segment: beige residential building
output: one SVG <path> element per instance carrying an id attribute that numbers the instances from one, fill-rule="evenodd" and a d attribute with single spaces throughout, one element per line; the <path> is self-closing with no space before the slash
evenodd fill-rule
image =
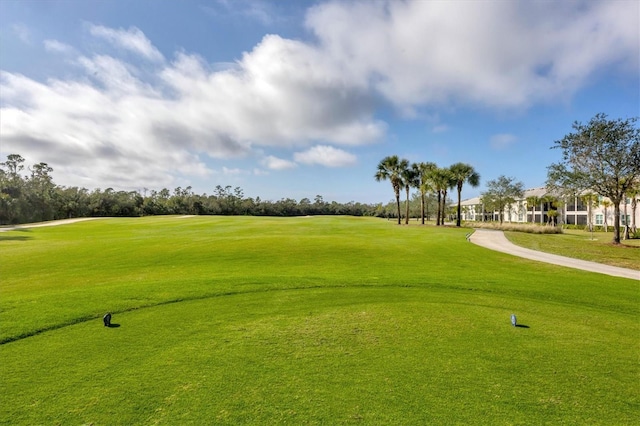
<path id="1" fill-rule="evenodd" d="M 503 214 L 503 221 L 514 223 L 531 223 L 546 224 L 549 220 L 549 211 L 557 211 L 557 223 L 562 224 L 586 226 L 588 222 L 588 205 L 579 197 L 575 197 L 558 202 L 551 202 L 544 199 L 548 193 L 544 187 L 525 190 L 523 196 L 510 206 L 505 207 Z M 461 215 L 463 221 L 499 221 L 499 211 L 486 211 L 479 196 L 461 202 L 462 210 Z M 614 221 L 614 207 L 608 199 L 598 196 L 598 201 L 593 203 L 592 210 L 592 222 L 594 226 L 606 226 L 613 227 Z M 627 198 L 620 206 L 620 223 L 622 227 L 626 224 L 640 226 L 640 204 L 636 210 L 634 223 L 632 216 L 631 199 Z M 528 205 L 527 201 L 533 198 L 540 200 L 534 205 Z"/>

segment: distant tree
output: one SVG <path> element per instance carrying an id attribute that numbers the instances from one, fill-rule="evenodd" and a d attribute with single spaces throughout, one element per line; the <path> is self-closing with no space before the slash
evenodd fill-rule
<path id="1" fill-rule="evenodd" d="M 536 196 L 530 196 L 526 198 L 527 207 L 531 206 L 532 211 L 531 216 L 531 223 L 535 222 L 535 208 L 538 203 L 540 203 L 540 198 Z"/>
<path id="2" fill-rule="evenodd" d="M 437 169 L 437 165 L 432 162 L 423 162 L 419 163 L 414 163 L 412 167 L 413 167 L 418 176 L 418 186 L 420 193 L 420 199 L 421 207 L 420 211 L 421 219 L 421 224 L 424 225 L 425 223 L 426 210 L 427 206 L 426 197 L 427 192 L 431 192 L 434 191 L 432 179 L 431 180 L 433 171 Z"/>
<path id="3" fill-rule="evenodd" d="M 433 184 L 433 187 L 436 192 L 438 199 L 438 213 L 436 223 L 437 226 L 445 224 L 447 198 L 448 190 L 453 188 L 456 186 L 456 182 L 449 168 L 438 168 L 433 170 L 431 176 L 431 180 Z"/>
<path id="4" fill-rule="evenodd" d="M 544 211 L 548 212 L 547 213 L 547 220 L 546 224 L 550 226 L 557 217 L 557 206 L 559 203 L 559 198 L 555 195 L 551 193 L 547 193 L 540 198 L 541 203 L 544 207 L 541 210 L 541 224 L 543 223 L 542 216 L 544 216 Z M 555 214 L 551 214 L 552 211 Z"/>
<path id="5" fill-rule="evenodd" d="M 409 224 L 410 211 L 409 207 L 410 203 L 410 188 L 419 186 L 419 175 L 417 169 L 411 165 L 407 162 L 406 166 L 403 170 L 402 175 L 403 184 L 406 192 L 405 213 L 405 224 Z"/>
<path id="6" fill-rule="evenodd" d="M 444 222 L 442 221 L 443 213 L 442 202 L 443 204 L 443 194 L 448 186 L 451 179 L 450 180 L 449 170 L 441 168 L 435 168 L 431 173 L 431 181 L 435 192 L 437 196 L 437 205 L 436 226 L 444 225 Z"/>
<path id="7" fill-rule="evenodd" d="M 9 154 L 5 162 L 0 163 L 0 223 L 4 223 L 8 224 L 12 223 L 21 222 L 21 214 L 25 211 L 29 210 L 24 198 L 25 181 L 20 173 L 24 170 L 24 158 L 17 154 Z"/>
<path id="8" fill-rule="evenodd" d="M 17 154 L 9 154 L 6 161 L 0 164 L 5 171 L 9 179 L 20 179 L 21 177 L 20 173 L 24 168 L 23 164 L 25 161 L 23 157 Z"/>
<path id="9" fill-rule="evenodd" d="M 464 183 L 467 183 L 473 187 L 477 187 L 480 182 L 480 176 L 471 165 L 463 163 L 456 163 L 449 168 L 457 189 L 457 213 L 456 226 L 461 227 L 461 194 Z"/>
<path id="10" fill-rule="evenodd" d="M 298 201 L 298 208 L 300 212 L 301 215 L 309 215 L 313 213 L 312 205 L 310 199 L 305 197 Z"/>
<path id="11" fill-rule="evenodd" d="M 447 215 L 452 216 L 454 210 L 451 206 L 451 200 L 447 198 L 448 192 L 456 187 L 456 181 L 450 169 L 447 168 L 443 170 L 445 174 L 446 178 L 446 184 L 442 191 L 442 217 L 441 224 L 444 225 Z"/>
<path id="12" fill-rule="evenodd" d="M 84 217 L 89 215 L 89 192 L 86 188 L 70 187 L 59 187 L 57 190 L 59 202 L 59 218 L 71 218 Z"/>
<path id="13" fill-rule="evenodd" d="M 32 207 L 31 221 L 42 221 L 55 219 L 55 186 L 51 175 L 53 168 L 42 162 L 30 167 L 31 174 L 27 181 L 27 189 L 29 202 Z"/>
<path id="14" fill-rule="evenodd" d="M 581 195 L 581 199 L 587 206 L 588 231 L 593 231 L 593 209 L 597 206 L 599 202 L 598 195 L 592 192 L 588 192 Z"/>
<path id="15" fill-rule="evenodd" d="M 628 210 L 627 206 L 628 190 L 626 194 L 625 192 L 625 197 L 623 198 L 624 208 L 623 216 L 624 218 L 624 228 L 623 237 L 621 237 L 625 240 L 629 239 L 629 228 L 630 230 L 629 223 Z"/>
<path id="16" fill-rule="evenodd" d="M 392 156 L 388 156 L 381 160 L 377 167 L 377 171 L 374 176 L 376 181 L 389 180 L 392 186 L 396 200 L 398 225 L 401 224 L 400 199 L 400 189 L 403 185 L 403 172 L 408 166 L 408 160 L 404 159 L 400 160 L 396 154 Z"/>
<path id="17" fill-rule="evenodd" d="M 483 202 L 487 205 L 492 207 L 499 212 L 499 218 L 501 225 L 503 222 L 503 214 L 505 207 L 509 206 L 515 202 L 519 198 L 523 197 L 523 182 L 515 182 L 515 178 L 502 175 L 494 180 L 487 181 L 487 190 L 482 195 Z"/>
<path id="18" fill-rule="evenodd" d="M 640 178 L 635 186 L 627 192 L 627 195 L 630 199 L 631 203 L 631 231 L 635 233 L 637 231 L 636 218 L 636 212 L 638 199 L 640 198 Z"/>
<path id="19" fill-rule="evenodd" d="M 608 211 L 611 206 L 612 206 L 612 202 L 610 200 L 604 199 L 606 200 L 602 200 L 601 205 L 602 203 L 604 218 L 604 228 L 605 232 L 608 232 Z"/>
<path id="20" fill-rule="evenodd" d="M 586 125 L 575 121 L 573 125 L 574 132 L 555 142 L 554 148 L 562 149 L 562 161 L 548 167 L 547 186 L 568 187 L 584 190 L 591 190 L 612 201 L 614 212 L 614 228 L 613 243 L 620 244 L 620 205 L 626 193 L 640 176 L 640 129 L 634 125 L 638 118 L 608 120 L 606 114 L 601 113 L 592 118 Z"/>

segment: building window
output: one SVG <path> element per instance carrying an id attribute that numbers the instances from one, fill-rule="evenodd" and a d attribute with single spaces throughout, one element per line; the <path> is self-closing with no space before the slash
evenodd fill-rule
<path id="1" fill-rule="evenodd" d="M 598 225 L 603 225 L 604 223 L 604 218 L 602 214 L 596 214 L 595 217 L 595 224 Z"/>
<path id="2" fill-rule="evenodd" d="M 626 216 L 623 214 L 620 215 L 620 223 L 622 226 L 626 226 L 629 222 L 630 218 L 630 215 L 626 215 Z"/>

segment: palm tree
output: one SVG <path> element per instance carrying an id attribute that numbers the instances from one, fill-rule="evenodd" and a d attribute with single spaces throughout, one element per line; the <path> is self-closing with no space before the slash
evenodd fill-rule
<path id="1" fill-rule="evenodd" d="M 550 226 L 558 226 L 558 217 L 562 218 L 564 224 L 565 218 L 559 211 L 564 209 L 565 202 L 561 199 L 553 196 L 549 196 L 548 216 L 547 225 Z"/>
<path id="2" fill-rule="evenodd" d="M 402 172 L 402 176 L 403 182 L 406 192 L 406 207 L 405 224 L 409 225 L 409 198 L 410 188 L 419 186 L 419 175 L 415 168 L 413 163 L 410 167 L 408 162 L 406 162 L 406 166 Z"/>
<path id="3" fill-rule="evenodd" d="M 444 225 L 445 210 L 444 205 L 446 202 L 446 198 L 447 190 L 454 185 L 452 181 L 450 170 L 445 168 L 436 168 L 431 174 L 431 179 L 433 183 L 433 189 L 437 192 L 438 203 L 437 226 Z"/>
<path id="4" fill-rule="evenodd" d="M 541 215 L 541 219 L 540 223 L 542 226 L 543 222 L 544 211 L 547 211 L 547 225 L 551 224 L 550 223 L 551 216 L 549 214 L 552 210 L 556 210 L 554 208 L 554 204 L 556 203 L 557 199 L 558 198 L 551 194 L 544 194 L 546 195 L 542 196 L 540 200 L 542 205 L 546 205 L 546 209 L 542 208 Z"/>
<path id="5" fill-rule="evenodd" d="M 456 226 L 461 227 L 461 193 L 464 183 L 467 183 L 473 187 L 477 187 L 480 182 L 480 176 L 471 165 L 463 163 L 456 163 L 449 168 L 453 179 L 457 188 L 458 203 L 457 204 L 457 213 Z"/>
<path id="6" fill-rule="evenodd" d="M 392 186 L 396 200 L 398 224 L 401 225 L 400 200 L 400 189 L 403 184 L 402 172 L 408 167 L 408 161 L 404 159 L 400 160 L 396 154 L 392 156 L 388 156 L 381 160 L 377 167 L 377 171 L 374 176 L 376 181 L 389 180 Z"/>
<path id="7" fill-rule="evenodd" d="M 608 213 L 608 208 L 612 206 L 612 202 L 610 200 L 606 199 L 601 202 L 601 203 L 604 209 L 604 228 L 605 232 L 608 232 L 608 223 L 607 219 Z"/>
<path id="8" fill-rule="evenodd" d="M 447 210 L 446 206 L 447 202 L 447 198 L 448 190 L 456 187 L 456 181 L 453 176 L 449 169 L 444 169 L 445 174 L 446 178 L 446 184 L 442 190 L 443 194 L 442 199 L 442 220 L 441 222 L 444 226 Z"/>
<path id="9" fill-rule="evenodd" d="M 625 196 L 623 197 L 624 207 L 625 229 L 623 239 L 628 240 L 630 237 L 630 229 L 635 233 L 636 228 L 635 219 L 635 215 L 637 203 L 637 198 L 640 193 L 640 189 L 637 184 L 629 188 L 626 192 Z M 629 221 L 629 217 L 627 213 L 627 199 L 631 203 L 632 213 L 633 219 L 630 227 Z"/>
<path id="10" fill-rule="evenodd" d="M 635 233 L 637 231 L 636 222 L 636 212 L 638 199 L 640 196 L 640 182 L 638 182 L 636 187 L 629 190 L 627 194 L 631 200 L 631 231 Z"/>
<path id="11" fill-rule="evenodd" d="M 593 208 L 598 205 L 598 195 L 592 192 L 588 192 L 581 196 L 582 201 L 587 204 L 588 225 L 588 229 L 591 233 L 593 230 Z"/>
<path id="12" fill-rule="evenodd" d="M 418 180 L 419 184 L 418 189 L 420 190 L 421 198 L 421 224 L 424 226 L 425 222 L 426 192 L 433 191 L 433 186 L 431 180 L 431 174 L 437 167 L 436 163 L 428 162 L 426 163 L 423 162 L 419 163 L 414 163 L 412 166 L 416 172 L 418 176 Z"/>
<path id="13" fill-rule="evenodd" d="M 527 206 L 531 206 L 532 210 L 531 222 L 535 224 L 535 208 L 538 203 L 540 203 L 540 198 L 536 196 L 531 196 L 526 198 L 526 200 Z"/>

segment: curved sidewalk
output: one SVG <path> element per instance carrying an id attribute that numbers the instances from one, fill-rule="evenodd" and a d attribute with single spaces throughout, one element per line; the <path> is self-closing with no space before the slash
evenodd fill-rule
<path id="1" fill-rule="evenodd" d="M 618 277 L 640 280 L 640 271 L 624 268 L 611 266 L 589 261 L 565 257 L 524 248 L 511 243 L 504 235 L 502 231 L 482 229 L 476 229 L 469 238 L 472 243 L 493 250 L 529 259 L 587 271 L 605 274 Z"/>

